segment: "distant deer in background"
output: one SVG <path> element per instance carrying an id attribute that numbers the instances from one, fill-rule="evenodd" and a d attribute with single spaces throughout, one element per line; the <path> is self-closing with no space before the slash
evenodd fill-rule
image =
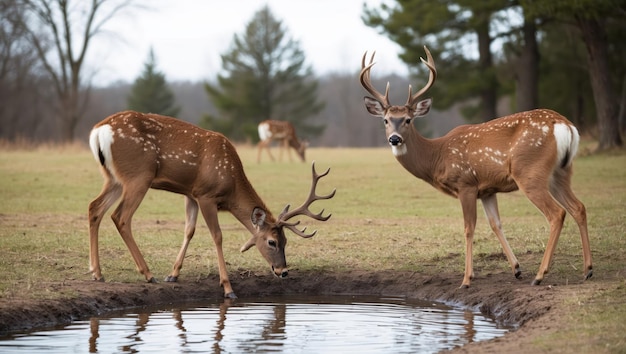
<path id="1" fill-rule="evenodd" d="M 519 278 L 521 274 L 519 264 L 502 232 L 496 194 L 522 190 L 529 200 L 543 213 L 550 225 L 549 240 L 538 272 L 532 284 L 539 285 L 548 271 L 562 229 L 566 211 L 573 217 L 579 228 L 582 243 L 585 280 L 592 276 L 592 260 L 589 242 L 585 206 L 576 197 L 571 189 L 572 163 L 578 147 L 579 135 L 574 125 L 564 117 L 554 111 L 541 109 L 518 113 L 479 124 L 458 126 L 446 135 L 436 139 L 427 139 L 421 136 L 411 121 L 427 114 L 431 107 L 432 99 L 417 100 L 434 84 L 437 74 L 433 58 L 428 49 L 424 47 L 428 60 L 420 59 L 430 71 L 428 83 L 414 95 L 409 84 L 408 99 L 404 105 L 390 105 L 388 82 L 384 96 L 371 85 L 370 71 L 373 65 L 374 53 L 366 66 L 366 52 L 361 63 L 360 81 L 364 89 L 374 97 L 364 97 L 366 108 L 370 114 L 383 119 L 388 142 L 396 159 L 407 171 L 441 191 L 460 200 L 464 217 L 466 250 L 465 271 L 461 287 L 469 287 L 473 277 L 472 246 L 476 220 L 477 199 L 481 200 L 490 225 L 500 242 L 515 276 Z"/>
<path id="2" fill-rule="evenodd" d="M 300 141 L 297 137 L 295 130 L 292 124 L 288 121 L 270 120 L 265 120 L 258 124 L 258 131 L 260 140 L 258 144 L 258 153 L 257 162 L 260 163 L 262 150 L 265 149 L 273 162 L 274 158 L 271 153 L 270 146 L 272 141 L 279 141 L 279 160 L 282 161 L 282 156 L 283 150 L 286 150 L 290 161 L 292 161 L 291 153 L 289 149 L 293 148 L 304 163 L 305 159 L 305 151 L 308 145 L 308 143 L 304 141 Z"/>

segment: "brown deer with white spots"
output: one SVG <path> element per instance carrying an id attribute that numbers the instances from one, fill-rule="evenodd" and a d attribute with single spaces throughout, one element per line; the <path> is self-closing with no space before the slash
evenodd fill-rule
<path id="1" fill-rule="evenodd" d="M 477 214 L 477 199 L 481 200 L 490 225 L 501 244 L 515 276 L 519 278 L 521 274 L 520 266 L 502 231 L 496 194 L 522 190 L 530 201 L 544 214 L 550 225 L 549 240 L 539 270 L 532 283 L 536 285 L 540 284 L 549 268 L 567 211 L 577 223 L 582 241 L 585 280 L 592 276 L 592 260 L 589 242 L 585 207 L 576 197 L 571 189 L 572 163 L 578 147 L 579 135 L 573 124 L 556 112 L 544 108 L 510 115 L 480 124 L 458 126 L 443 137 L 432 139 L 424 138 L 414 127 L 412 119 L 426 115 L 431 107 L 431 99 L 418 100 L 434 83 L 437 73 L 433 59 L 428 49 L 424 47 L 428 60 L 420 59 L 430 71 L 428 83 L 414 95 L 409 85 L 407 102 L 403 105 L 391 105 L 389 101 L 389 82 L 384 95 L 375 89 L 371 83 L 370 71 L 373 65 L 374 53 L 366 66 L 366 52 L 361 61 L 360 83 L 373 97 L 364 97 L 366 107 L 369 113 L 383 119 L 387 138 L 396 159 L 407 171 L 441 191 L 460 200 L 464 218 L 466 251 L 464 276 L 461 287 L 469 287 L 473 276 L 472 247 Z"/>
<path id="2" fill-rule="evenodd" d="M 291 147 L 295 150 L 302 162 L 305 162 L 305 152 L 308 145 L 307 141 L 300 141 L 296 134 L 295 129 L 291 123 L 287 121 L 271 120 L 265 120 L 258 124 L 258 132 L 260 140 L 258 144 L 258 151 L 257 162 L 260 163 L 261 159 L 262 150 L 266 149 L 271 160 L 274 161 L 274 158 L 271 153 L 270 148 L 271 141 L 279 141 L 279 160 L 282 161 L 283 150 L 287 150 L 289 160 L 292 161 L 290 149 Z"/>
<path id="3" fill-rule="evenodd" d="M 152 114 L 127 111 L 112 115 L 95 125 L 90 135 L 90 146 L 94 156 L 101 166 L 101 171 L 105 179 L 102 191 L 89 205 L 90 258 L 90 270 L 95 280 L 103 281 L 98 250 L 98 234 L 99 226 L 107 210 L 121 197 L 121 201 L 111 216 L 122 238 L 126 244 L 136 264 L 138 270 L 148 282 L 156 282 L 133 238 L 131 230 L 132 217 L 150 187 L 185 195 L 186 218 L 183 243 L 170 273 L 164 281 L 177 282 L 187 249 L 195 231 L 198 212 L 202 213 L 216 246 L 220 282 L 226 297 L 235 297 L 228 275 L 222 249 L 222 234 L 218 221 L 218 211 L 229 211 L 253 235 L 241 248 L 242 253 L 254 245 L 270 265 L 274 274 L 281 278 L 287 276 L 288 272 L 285 256 L 286 237 L 284 231 L 285 227 L 303 238 L 313 237 L 316 232 L 306 233 L 306 228 L 301 230 L 297 228 L 299 221 L 289 222 L 294 216 L 303 215 L 325 222 L 330 216 L 323 216 L 324 210 L 317 214 L 310 211 L 309 206 L 316 200 L 333 198 L 335 191 L 323 196 L 316 195 L 317 181 L 329 173 L 329 169 L 324 173 L 318 175 L 312 163 L 312 184 L 308 198 L 301 206 L 291 211 L 288 204 L 276 219 L 255 191 L 246 176 L 240 159 L 232 143 L 220 133 L 205 130 L 178 119 Z"/>

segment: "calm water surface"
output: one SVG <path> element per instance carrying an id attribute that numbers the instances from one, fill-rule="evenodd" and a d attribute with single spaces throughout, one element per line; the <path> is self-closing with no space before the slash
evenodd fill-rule
<path id="1" fill-rule="evenodd" d="M 497 327 L 494 321 L 474 312 L 461 310 L 430 302 L 394 297 L 334 296 L 296 297 L 291 296 L 276 298 L 224 300 L 219 302 L 185 304 L 151 309 L 138 309 L 75 322 L 66 326 L 0 338 L 0 352 L 31 353 L 37 352 L 56 353 L 139 353 L 143 352 L 192 353 L 233 353 L 256 352 L 299 353 L 433 353 L 472 342 L 490 339 L 503 335 L 508 329 Z"/>

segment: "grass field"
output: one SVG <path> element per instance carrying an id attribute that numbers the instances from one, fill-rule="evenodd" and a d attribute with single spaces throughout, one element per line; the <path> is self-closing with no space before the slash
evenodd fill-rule
<path id="1" fill-rule="evenodd" d="M 325 223 L 302 219 L 303 224 L 320 231 L 314 238 L 306 239 L 288 233 L 287 260 L 291 269 L 340 271 L 393 269 L 423 272 L 463 272 L 464 256 L 463 222 L 459 202 L 444 195 L 406 172 L 395 160 L 387 148 L 357 149 L 336 149 L 312 148 L 307 152 L 309 161 L 315 159 L 318 172 L 331 168 L 330 174 L 318 183 L 318 193 L 325 194 L 336 188 L 337 193 L 333 200 L 315 202 L 311 208 L 316 212 L 323 208 L 334 215 Z M 96 162 L 87 148 L 67 147 L 0 151 L 0 299 L 11 297 L 39 282 L 61 282 L 67 279 L 88 279 L 88 236 L 87 205 L 100 191 L 102 180 Z M 576 157 L 573 189 L 587 207 L 595 278 L 611 275 L 624 287 L 626 244 L 626 153 L 620 152 Z M 160 191 L 150 190 L 132 222 L 135 238 L 154 275 L 161 278 L 168 274 L 182 241 L 184 209 L 182 196 Z M 310 163 L 290 162 L 256 163 L 256 152 L 252 147 L 242 146 L 238 149 L 251 183 L 276 216 L 287 202 L 296 207 L 306 198 L 311 181 Z M 525 272 L 530 275 L 537 271 L 548 237 L 548 223 L 521 192 L 500 195 L 499 202 L 504 231 Z M 132 257 L 107 216 L 101 226 L 100 249 L 103 273 L 108 281 L 132 282 L 143 281 L 143 276 L 136 272 Z M 225 258 L 231 270 L 267 271 L 267 265 L 255 249 L 242 254 L 238 250 L 250 235 L 230 214 L 222 213 L 220 219 L 224 235 Z M 580 279 L 582 263 L 581 243 L 576 225 L 568 215 L 556 252 L 552 268 L 546 279 Z M 481 212 L 479 216 L 474 249 L 474 265 L 476 273 L 510 271 L 498 243 Z M 201 277 L 217 272 L 213 242 L 202 219 L 187 255 L 181 277 Z M 37 299 L 72 295 L 34 291 L 28 294 Z M 612 316 L 626 315 L 623 307 Z M 623 290 L 609 296 L 622 297 Z M 610 317 L 599 321 L 617 321 Z"/>

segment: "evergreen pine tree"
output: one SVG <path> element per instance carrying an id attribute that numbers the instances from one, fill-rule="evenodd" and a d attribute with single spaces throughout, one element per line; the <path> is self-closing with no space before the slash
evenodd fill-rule
<path id="1" fill-rule="evenodd" d="M 286 120 L 292 123 L 300 136 L 315 136 L 320 134 L 325 127 L 306 124 L 306 118 L 314 115 L 324 109 L 324 102 L 319 102 L 317 97 L 318 82 L 314 79 L 312 69 L 306 66 L 304 54 L 297 41 L 287 38 L 283 24 L 273 16 L 269 8 L 265 6 L 255 13 L 252 19 L 247 25 L 243 35 L 234 35 L 230 51 L 222 55 L 222 65 L 224 74 L 218 75 L 216 84 L 205 84 L 206 91 L 219 113 L 219 116 L 205 115 L 201 123 L 206 128 L 222 132 L 230 138 L 236 140 L 258 141 L 257 128 L 258 123 L 266 119 Z"/>
<path id="2" fill-rule="evenodd" d="M 128 108 L 134 110 L 146 113 L 154 113 L 174 117 L 178 115 L 180 111 L 180 107 L 175 105 L 175 96 L 167 84 L 164 74 L 156 69 L 156 62 L 153 50 L 151 49 L 149 55 L 148 60 L 144 65 L 144 69 L 141 75 L 136 79 L 131 88 L 131 91 L 127 99 Z"/>

